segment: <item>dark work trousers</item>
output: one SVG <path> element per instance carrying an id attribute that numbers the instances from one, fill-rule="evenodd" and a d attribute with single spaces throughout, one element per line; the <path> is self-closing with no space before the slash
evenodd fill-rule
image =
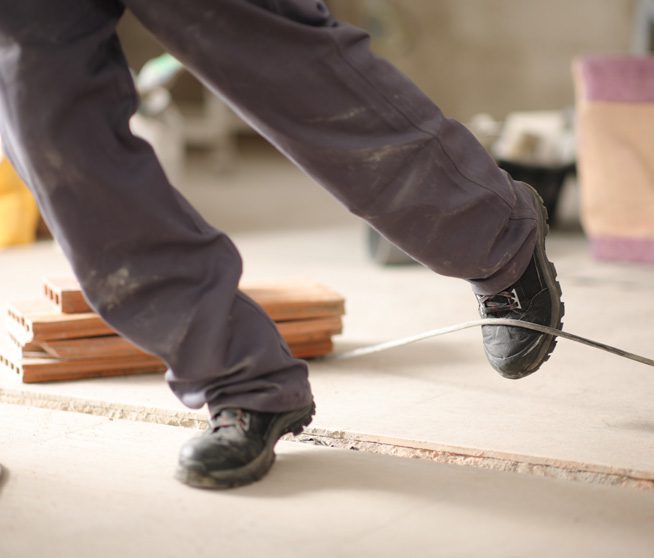
<path id="1" fill-rule="evenodd" d="M 128 123 L 139 102 L 114 28 L 126 7 L 176 56 L 257 130 L 352 211 L 433 271 L 468 280 L 478 294 L 493 294 L 512 284 L 526 267 L 534 247 L 536 210 L 527 188 L 507 177 L 461 124 L 449 119 L 410 81 L 390 65 L 371 54 L 367 33 L 333 19 L 322 1 L 309 0 L 0 0 L 0 126 L 6 151 L 35 194 L 46 219 L 73 268 L 91 305 L 112 327 L 141 347 L 163 358 L 170 368 L 166 376 L 175 394 L 189 407 L 198 408 L 207 402 L 212 413 L 230 405 L 256 411 L 278 412 L 302 407 L 311 400 L 306 363 L 292 357 L 270 318 L 237 288 L 242 266 L 237 250 L 225 234 L 208 225 L 168 181 L 150 146 L 130 133 Z"/>

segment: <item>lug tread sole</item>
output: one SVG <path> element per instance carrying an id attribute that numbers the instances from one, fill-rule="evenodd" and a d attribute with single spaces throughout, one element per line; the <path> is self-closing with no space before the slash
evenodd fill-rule
<path id="1" fill-rule="evenodd" d="M 539 193 L 531 186 L 527 184 L 533 193 L 539 206 L 544 225 L 544 232 L 538 240 L 540 252 L 543 254 L 540 262 L 545 268 L 549 276 L 547 281 L 550 292 L 553 312 L 558 307 L 558 316 L 555 322 L 548 325 L 557 329 L 562 329 L 563 325 L 563 318 L 565 314 L 565 305 L 562 299 L 562 291 L 557 272 L 553 263 L 547 258 L 545 248 L 545 241 L 550 229 L 548 212 L 543 200 Z M 516 378 L 521 378 L 536 372 L 544 363 L 548 361 L 556 346 L 558 340 L 556 336 L 547 336 L 549 339 L 549 343 L 544 344 L 540 351 L 540 356 L 536 361 L 535 365 L 522 375 L 516 376 Z"/>
<path id="2" fill-rule="evenodd" d="M 535 189 L 528 184 L 525 184 L 533 194 L 542 218 L 538 226 L 538 236 L 536 248 L 536 254 L 541 268 L 545 274 L 545 282 L 550 294 L 552 313 L 557 312 L 556 318 L 547 325 L 557 329 L 562 329 L 565 306 L 562 300 L 562 289 L 557 277 L 557 272 L 555 266 L 547 257 L 545 249 L 545 241 L 550 229 L 548 221 L 548 212 L 541 197 Z M 538 353 L 530 367 L 519 373 L 504 372 L 500 367 L 493 364 L 489 357 L 492 366 L 505 378 L 515 380 L 523 378 L 537 371 L 551 356 L 557 344 L 557 337 L 544 335 L 545 339 L 538 349 Z"/>

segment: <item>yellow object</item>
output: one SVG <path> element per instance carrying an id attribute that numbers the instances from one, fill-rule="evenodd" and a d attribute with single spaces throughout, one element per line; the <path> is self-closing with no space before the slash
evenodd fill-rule
<path id="1" fill-rule="evenodd" d="M 10 246 L 29 243 L 35 241 L 39 212 L 37 205 L 31 193 L 19 177 L 7 158 L 0 158 L 0 249 Z"/>

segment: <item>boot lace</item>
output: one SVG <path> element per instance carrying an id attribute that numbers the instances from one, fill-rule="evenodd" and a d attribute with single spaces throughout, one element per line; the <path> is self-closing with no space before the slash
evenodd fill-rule
<path id="1" fill-rule="evenodd" d="M 517 293 L 515 289 L 509 291 L 508 290 L 492 295 L 477 295 L 481 314 L 485 316 L 488 315 L 501 315 L 516 310 L 523 309 Z"/>
<path id="2" fill-rule="evenodd" d="M 214 431 L 227 428 L 237 428 L 244 432 L 248 430 L 250 423 L 250 414 L 240 409 L 223 409 L 212 421 L 212 426 Z"/>

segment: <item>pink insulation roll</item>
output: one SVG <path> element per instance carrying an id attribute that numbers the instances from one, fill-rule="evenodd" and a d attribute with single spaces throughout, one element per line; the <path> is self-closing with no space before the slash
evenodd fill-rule
<path id="1" fill-rule="evenodd" d="M 617 57 L 591 57 L 578 60 L 575 64 L 579 142 L 578 151 L 581 194 L 582 222 L 591 243 L 593 254 L 599 259 L 648 262 L 654 262 L 654 57 L 621 56 Z"/>

